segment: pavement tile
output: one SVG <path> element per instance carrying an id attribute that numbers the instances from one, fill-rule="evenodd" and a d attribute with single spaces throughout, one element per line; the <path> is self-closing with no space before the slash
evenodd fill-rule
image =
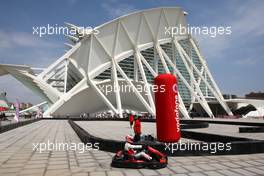
<path id="1" fill-rule="evenodd" d="M 40 168 L 36 169 L 24 169 L 18 174 L 23 175 L 32 175 L 32 174 L 36 175 L 40 175 L 44 174 L 45 170 L 45 168 L 40 169 Z"/>
<path id="2" fill-rule="evenodd" d="M 13 173 L 17 173 L 21 170 L 23 169 L 21 168 L 5 168 L 1 167 L 0 170 L 0 175 L 3 174 Z"/>
<path id="3" fill-rule="evenodd" d="M 172 167 L 168 167 L 176 173 L 186 173 L 189 171 L 184 168 L 180 166 L 174 166 Z"/>
<path id="4" fill-rule="evenodd" d="M 163 168 L 156 171 L 162 175 L 168 174 L 172 174 L 175 173 L 171 170 L 167 168 Z"/>
<path id="5" fill-rule="evenodd" d="M 202 172 L 205 174 L 209 176 L 224 176 L 224 175 L 219 173 L 216 171 L 205 171 L 207 172 Z"/>
<path id="6" fill-rule="evenodd" d="M 235 172 L 233 172 L 229 170 L 219 170 L 216 172 L 218 172 L 224 175 L 229 176 L 239 176 L 241 175 Z"/>
<path id="7" fill-rule="evenodd" d="M 264 165 L 262 162 L 261 162 L 250 160 L 251 161 L 246 161 L 246 163 L 248 163 L 252 165 L 257 166 Z"/>
<path id="8" fill-rule="evenodd" d="M 241 161 L 237 161 L 232 163 L 239 165 L 243 167 L 249 167 L 253 165 L 248 163 L 249 162 Z"/>
<path id="9" fill-rule="evenodd" d="M 45 174 L 45 176 L 56 176 L 61 175 L 66 176 L 70 176 L 71 174 L 70 170 L 64 169 L 60 170 L 47 170 Z"/>
<path id="10" fill-rule="evenodd" d="M 210 162 L 208 165 L 213 167 L 217 169 L 227 169 L 228 167 L 218 163 L 214 163 L 210 164 Z"/>
<path id="11" fill-rule="evenodd" d="M 107 176 L 124 176 L 124 174 L 120 171 L 107 171 Z"/>
<path id="12" fill-rule="evenodd" d="M 122 169 L 126 176 L 142 176 L 142 175 L 139 170 L 131 169 Z"/>
<path id="13" fill-rule="evenodd" d="M 88 176 L 88 173 L 73 173 L 72 176 Z"/>
<path id="14" fill-rule="evenodd" d="M 191 166 L 187 165 L 189 166 L 181 166 L 183 167 L 189 171 L 192 172 L 198 172 L 203 170 L 195 166 Z"/>
<path id="15" fill-rule="evenodd" d="M 198 172 L 192 172 L 194 173 L 190 173 L 187 175 L 192 176 L 207 176 L 205 174 Z"/>
<path id="16" fill-rule="evenodd" d="M 101 172 L 91 172 L 90 171 L 89 176 L 106 176 L 106 172 L 99 171 Z"/>
<path id="17" fill-rule="evenodd" d="M 220 164 L 227 166 L 229 168 L 237 168 L 242 167 L 240 165 L 232 163 L 233 162 L 224 162 L 223 164 L 223 162 Z"/>
<path id="18" fill-rule="evenodd" d="M 57 165 L 50 165 L 46 168 L 49 170 L 56 169 L 68 169 L 69 168 L 68 165 L 64 164 L 59 164 Z"/>
<path id="19" fill-rule="evenodd" d="M 196 166 L 202 169 L 203 170 L 207 171 L 214 170 L 215 170 L 215 167 L 211 166 L 207 164 L 197 164 Z"/>
<path id="20" fill-rule="evenodd" d="M 238 168 L 234 169 L 231 169 L 231 171 L 233 171 L 240 174 L 241 175 L 250 176 L 257 175 L 253 172 L 251 172 L 244 169 Z"/>
<path id="21" fill-rule="evenodd" d="M 252 167 L 245 167 L 244 169 L 257 174 L 264 175 L 264 170 L 258 169 L 260 168 Z M 264 166 L 263 165 L 263 167 L 264 167 Z"/>

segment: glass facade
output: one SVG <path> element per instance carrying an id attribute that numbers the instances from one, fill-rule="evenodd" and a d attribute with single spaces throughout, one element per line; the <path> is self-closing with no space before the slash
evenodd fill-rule
<path id="1" fill-rule="evenodd" d="M 161 47 L 171 60 L 173 64 L 175 64 L 177 68 L 182 75 L 189 84 L 195 91 L 194 84 L 191 80 L 191 76 L 190 76 L 186 67 L 184 63 L 176 49 L 173 43 L 169 43 L 161 44 Z M 141 52 L 142 55 L 155 72 L 160 74 L 166 72 L 163 65 L 156 50 L 152 47 L 142 51 Z M 208 82 L 208 83 L 212 85 L 211 81 L 203 70 L 202 65 L 195 50 L 190 43 L 189 39 L 179 41 L 179 43 L 186 52 L 196 66 L 202 73 L 204 77 Z M 137 76 L 138 81 L 143 81 L 139 70 L 138 68 L 136 74 L 135 67 L 134 57 L 133 55 L 119 62 L 119 65 L 127 75 L 127 76 L 135 81 Z M 199 79 L 198 74 L 189 66 L 194 77 L 197 83 L 199 83 L 200 88 L 203 94 L 207 100 L 215 100 L 213 95 L 206 85 L 203 80 Z M 189 90 L 185 85 L 181 79 L 178 79 L 178 86 L 181 97 L 183 101 L 186 106 L 191 103 L 192 96 Z M 95 79 L 111 79 L 111 67 L 102 73 L 98 75 Z M 147 80 L 152 85 L 154 79 L 151 73 L 143 63 L 144 70 Z M 173 69 L 170 65 L 165 59 L 167 66 L 171 73 L 175 74 Z M 118 72 L 118 77 L 122 78 L 122 77 Z"/>
<path id="2" fill-rule="evenodd" d="M 65 60 L 59 64 L 54 68 L 52 72 L 45 76 L 46 77 L 46 82 L 56 89 L 60 92 L 67 92 L 71 89 L 78 83 L 82 80 L 83 77 L 76 67 L 70 62 L 69 62 L 66 60 Z M 66 81 L 67 81 L 67 83 L 66 87 L 64 86 L 65 82 Z M 66 73 L 67 71 L 67 77 L 65 81 Z M 66 90 L 64 89 L 66 88 Z"/>

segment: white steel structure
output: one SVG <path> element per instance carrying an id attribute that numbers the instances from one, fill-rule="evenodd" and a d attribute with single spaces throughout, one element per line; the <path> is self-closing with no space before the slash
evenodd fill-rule
<path id="1" fill-rule="evenodd" d="M 180 8 L 176 7 L 174 8 L 159 8 L 140 11 L 120 17 L 114 20 L 99 26 L 89 31 L 85 31 L 81 28 L 71 24 L 65 24 L 70 29 L 74 29 L 79 32 L 73 36 L 67 36 L 70 42 L 68 51 L 60 58 L 38 75 L 35 75 L 30 67 L 24 66 L 0 65 L 0 75 L 8 74 L 12 75 L 43 98 L 49 104 L 49 108 L 44 115 L 53 117 L 69 115 L 78 116 L 82 113 L 92 113 L 106 110 L 110 110 L 121 117 L 124 110 L 131 110 L 147 112 L 155 115 L 155 106 L 153 93 L 151 87 L 154 77 L 161 73 L 171 73 L 177 76 L 179 83 L 179 95 L 180 110 L 183 117 L 189 118 L 189 113 L 192 109 L 194 103 L 199 103 L 209 117 L 214 117 L 213 113 L 208 104 L 208 101 L 218 101 L 227 114 L 232 115 L 232 113 L 225 102 L 219 89 L 212 76 L 196 42 L 190 35 L 170 35 L 166 34 L 165 28 L 181 26 L 187 26 L 185 17 L 186 13 Z M 120 89 L 116 89 L 110 93 L 106 93 L 106 88 L 110 85 L 115 88 L 123 86 L 129 86 L 131 91 L 124 91 Z M 144 86 L 144 91 L 137 90 L 139 85 Z"/>

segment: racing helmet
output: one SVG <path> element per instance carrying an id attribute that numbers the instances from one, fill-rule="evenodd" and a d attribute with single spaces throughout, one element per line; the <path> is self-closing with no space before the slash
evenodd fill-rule
<path id="1" fill-rule="evenodd" d="M 127 141 L 125 142 L 132 143 L 133 143 L 133 137 L 130 135 L 126 135 L 125 140 Z"/>

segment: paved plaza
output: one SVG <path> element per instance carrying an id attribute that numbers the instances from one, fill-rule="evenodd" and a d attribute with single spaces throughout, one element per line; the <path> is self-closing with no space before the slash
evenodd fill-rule
<path id="1" fill-rule="evenodd" d="M 220 124 L 216 124 L 210 123 L 208 128 L 194 129 L 189 129 L 185 131 L 192 131 L 205 133 L 214 134 L 224 135 L 226 136 L 239 137 L 253 139 L 260 140 L 264 140 L 264 133 L 239 133 L 239 127 L 247 127 L 249 126 L 236 125 Z M 208 119 L 200 118 L 196 118 L 196 120 L 218 121 L 231 121 L 240 122 L 257 123 L 255 124 L 262 123 L 262 124 L 264 123 L 264 119 L 245 118 L 235 119 L 223 119 L 217 118 L 213 119 L 207 118 Z"/>
<path id="2" fill-rule="evenodd" d="M 264 140 L 264 133 L 239 133 L 239 127 L 244 127 L 246 126 L 234 125 L 216 124 L 212 124 L 210 123 L 208 128 L 194 129 L 188 129 L 185 131 L 192 131 L 205 133 L 212 134 L 216 134 L 228 136 L 235 137 L 239 137 L 253 139 L 260 140 Z M 222 130 L 219 130 L 220 129 Z"/>
<path id="3" fill-rule="evenodd" d="M 158 170 L 140 169 L 125 169 L 111 168 L 110 165 L 113 153 L 94 150 L 85 151 L 83 154 L 78 150 L 73 150 L 59 151 L 55 150 L 51 151 L 46 151 L 41 153 L 33 150 L 33 143 L 53 141 L 55 143 L 81 143 L 81 142 L 66 120 L 42 120 L 25 126 L 0 134 L 0 176 L 25 175 L 75 175 L 98 176 L 139 176 L 146 175 L 150 176 L 167 175 L 177 175 L 181 176 L 188 175 L 193 175 L 197 176 L 202 175 L 216 176 L 223 175 L 232 175 L 236 176 L 245 175 L 249 176 L 254 175 L 264 175 L 264 154 L 241 155 L 227 156 L 210 156 L 188 157 L 169 157 L 169 163 L 167 168 Z M 98 128 L 99 131 L 110 130 L 101 125 L 100 125 L 93 128 Z M 121 129 L 115 128 L 116 132 Z M 105 122 L 110 125 L 113 123 Z"/>
<path id="4" fill-rule="evenodd" d="M 76 121 L 77 124 L 92 135 L 103 138 L 107 139 L 120 140 L 124 140 L 124 136 L 127 134 L 133 134 L 133 129 L 129 128 L 129 123 L 124 121 Z M 239 137 L 260 140 L 264 140 L 264 133 L 239 133 L 239 127 L 243 127 L 239 125 L 214 124 L 210 123 L 208 128 L 192 129 L 186 129 L 186 131 L 203 132 L 201 133 L 215 134 L 235 137 Z M 142 133 L 145 134 L 150 134 L 156 137 L 156 125 L 155 123 L 147 122 L 143 122 L 142 125 Z M 183 142 L 187 141 L 192 142 L 196 140 L 190 139 L 181 138 L 182 142 Z M 256 120 L 253 122 L 261 122 Z M 244 121 L 245 123 L 245 120 L 241 120 Z M 251 121 L 253 120 L 248 120 Z M 262 122 L 263 124 L 263 119 Z"/>
<path id="5" fill-rule="evenodd" d="M 123 121 L 75 121 L 75 123 L 76 123 L 90 134 L 104 139 L 110 139 L 115 140 L 124 141 L 127 134 L 134 135 L 134 133 L 133 129 L 129 127 L 129 122 Z M 142 133 L 144 134 L 151 135 L 156 138 L 156 124 L 151 122 L 142 122 Z M 191 142 L 196 141 L 196 140 L 181 138 L 181 141 L 184 142 L 188 141 Z"/>
<path id="6" fill-rule="evenodd" d="M 264 118 L 238 118 L 234 119 L 230 118 L 195 118 L 191 120 L 197 120 L 202 121 L 200 120 L 211 121 L 225 121 L 229 122 L 227 121 L 234 122 L 232 121 L 239 122 L 243 122 L 258 123 L 262 123 L 264 122 Z"/>

